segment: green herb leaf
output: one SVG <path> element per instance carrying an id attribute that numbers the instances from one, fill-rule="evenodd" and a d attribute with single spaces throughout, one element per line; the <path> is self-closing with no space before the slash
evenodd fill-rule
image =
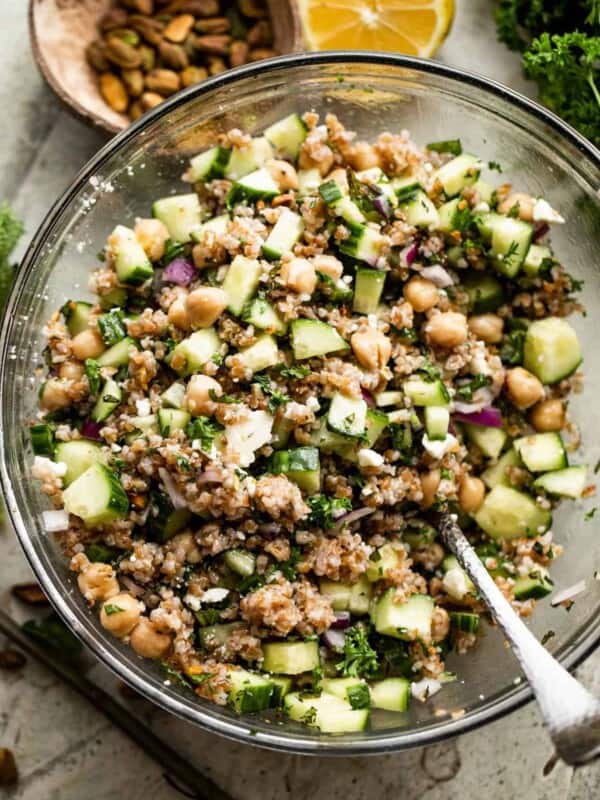
<path id="1" fill-rule="evenodd" d="M 91 395 L 96 395 L 99 391 L 102 378 L 100 364 L 95 359 L 87 358 L 84 363 L 85 373 L 88 379 Z"/>
<path id="2" fill-rule="evenodd" d="M 367 628 L 361 623 L 347 630 L 344 645 L 344 659 L 337 664 L 337 669 L 344 677 L 373 677 L 379 671 L 379 660 L 376 652 L 369 643 Z"/>
<path id="3" fill-rule="evenodd" d="M 266 375 L 254 375 L 252 380 L 260 386 L 264 394 L 269 397 L 268 408 L 271 414 L 274 414 L 279 407 L 289 402 L 290 398 L 283 392 L 276 387 Z"/>
<path id="4" fill-rule="evenodd" d="M 461 155 L 463 151 L 462 150 L 461 139 L 455 139 L 451 140 L 444 140 L 427 144 L 426 149 L 434 152 L 445 153 L 449 153 L 455 156 Z"/>
<path id="5" fill-rule="evenodd" d="M 472 400 L 474 392 L 483 387 L 487 386 L 492 383 L 492 377 L 480 373 L 472 378 L 470 381 L 459 386 L 456 390 L 456 397 L 463 401 L 468 402 Z"/>
<path id="6" fill-rule="evenodd" d="M 195 417 L 195 418 L 186 425 L 185 431 L 187 436 L 192 440 L 196 440 L 200 441 L 201 449 L 206 452 L 210 451 L 215 438 L 224 430 L 224 427 L 210 418 L 203 416 Z"/>
<path id="7" fill-rule="evenodd" d="M 319 494 L 307 497 L 307 502 L 311 509 L 311 511 L 307 521 L 309 525 L 325 529 L 329 529 L 335 526 L 337 519 L 344 514 L 352 510 L 352 502 L 347 498 L 341 498 L 329 497 L 323 494 Z"/>
<path id="8" fill-rule="evenodd" d="M 103 606 L 103 609 L 107 616 L 111 616 L 118 613 L 123 613 L 124 609 L 117 605 L 108 603 Z"/>
<path id="9" fill-rule="evenodd" d="M 347 694 L 348 700 L 352 708 L 356 710 L 370 707 L 370 695 L 368 686 L 365 684 L 358 684 L 354 686 L 347 688 Z"/>

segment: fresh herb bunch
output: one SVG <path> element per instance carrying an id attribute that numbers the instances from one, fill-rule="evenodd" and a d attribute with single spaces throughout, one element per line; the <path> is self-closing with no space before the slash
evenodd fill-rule
<path id="1" fill-rule="evenodd" d="M 500 0 L 496 10 L 498 37 L 512 49 L 523 51 L 523 63 L 526 76 L 538 83 L 540 100 L 546 105 L 596 144 L 600 144 L 600 74 L 600 0 Z"/>

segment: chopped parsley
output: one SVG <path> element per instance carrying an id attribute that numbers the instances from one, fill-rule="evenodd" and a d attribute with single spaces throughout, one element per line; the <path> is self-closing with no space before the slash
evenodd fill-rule
<path id="1" fill-rule="evenodd" d="M 548 630 L 543 636 L 541 640 L 541 644 L 544 645 L 549 641 L 556 635 L 554 631 L 552 630 Z"/>
<path id="2" fill-rule="evenodd" d="M 344 645 L 344 659 L 336 665 L 339 672 L 345 677 L 371 677 L 377 674 L 379 669 L 379 662 L 377 652 L 371 647 L 368 637 L 368 629 L 364 626 L 359 624 L 347 630 Z"/>
<path id="3" fill-rule="evenodd" d="M 337 519 L 345 513 L 352 510 L 352 502 L 347 498 L 343 498 L 329 497 L 323 494 L 320 494 L 307 497 L 307 502 L 311 509 L 307 522 L 313 526 L 325 529 L 329 529 L 335 526 Z"/>
<path id="4" fill-rule="evenodd" d="M 195 612 L 196 619 L 201 627 L 204 627 L 216 624 L 220 621 L 220 610 L 213 608 L 206 608 Z"/>
<path id="5" fill-rule="evenodd" d="M 286 394 L 276 387 L 266 375 L 255 375 L 253 378 L 253 382 L 259 385 L 265 395 L 269 397 L 268 405 L 268 409 L 271 414 L 274 414 L 279 407 L 284 405 L 291 399 Z"/>
<path id="6" fill-rule="evenodd" d="M 185 456 L 181 455 L 176 455 L 176 463 L 179 468 L 184 471 L 188 472 L 192 469 L 189 460 Z"/>
<path id="7" fill-rule="evenodd" d="M 317 711 L 315 707 L 311 705 L 307 710 L 300 719 L 300 721 L 308 725 L 313 725 L 316 723 Z"/>
<path id="8" fill-rule="evenodd" d="M 505 337 L 500 350 L 500 357 L 503 363 L 511 365 L 515 365 L 522 364 L 524 356 L 524 342 L 526 333 L 526 329 L 516 329 L 509 332 Z"/>
<path id="9" fill-rule="evenodd" d="M 210 451 L 215 438 L 224 430 L 223 426 L 209 418 L 204 416 L 195 417 L 195 418 L 186 425 L 185 431 L 187 436 L 192 440 L 199 440 L 202 451 Z"/>
<path id="10" fill-rule="evenodd" d="M 347 689 L 347 698 L 352 708 L 356 710 L 370 707 L 370 695 L 368 687 L 366 684 L 358 684 Z"/>
<path id="11" fill-rule="evenodd" d="M 275 367 L 280 374 L 282 378 L 295 380 L 299 380 L 309 376 L 311 374 L 311 370 L 306 367 L 298 365 L 289 367 L 283 366 Z"/>
<path id="12" fill-rule="evenodd" d="M 160 264 L 165 267 L 175 259 L 183 256 L 185 247 L 183 243 L 170 239 L 168 239 L 165 246 L 165 252 Z"/>
<path id="13" fill-rule="evenodd" d="M 172 681 L 175 685 L 179 685 L 186 688 L 192 688 L 192 685 L 185 675 L 171 666 L 168 662 L 161 661 L 159 665 L 162 670 L 170 681 Z"/>
<path id="14" fill-rule="evenodd" d="M 458 156 L 462 154 L 462 145 L 460 139 L 454 139 L 452 140 L 444 140 L 436 142 L 432 142 L 426 145 L 427 150 L 440 153 L 449 153 L 455 156 Z"/>
<path id="15" fill-rule="evenodd" d="M 103 606 L 104 611 L 107 616 L 111 616 L 118 613 L 122 613 L 124 610 L 123 608 L 114 604 L 108 603 Z"/>
<path id="16" fill-rule="evenodd" d="M 427 357 L 426 357 L 423 362 L 418 368 L 418 372 L 423 373 L 428 381 L 432 382 L 439 379 L 441 376 L 441 372 L 440 368 L 436 365 Z"/>
<path id="17" fill-rule="evenodd" d="M 492 381 L 491 377 L 480 373 L 467 383 L 463 384 L 456 389 L 456 397 L 463 401 L 468 402 L 472 400 L 474 392 L 481 388 L 489 385 Z"/>
<path id="18" fill-rule="evenodd" d="M 588 511 L 585 515 L 584 519 L 586 520 L 584 521 L 589 521 L 593 519 L 598 509 L 597 507 L 594 507 Z"/>
<path id="19" fill-rule="evenodd" d="M 226 394 L 218 395 L 214 389 L 209 389 L 209 398 L 215 402 L 219 403 L 230 404 L 236 404 L 242 402 L 239 398 L 235 397 L 236 396 Z"/>
<path id="20" fill-rule="evenodd" d="M 412 429 L 409 423 L 400 424 L 398 423 L 391 423 L 388 428 L 392 441 L 393 448 L 400 453 L 399 462 L 405 465 L 412 464 L 415 454 L 415 444 Z"/>
<path id="21" fill-rule="evenodd" d="M 503 171 L 502 167 L 500 163 L 494 160 L 490 160 L 488 163 L 488 169 L 492 171 L 497 171 L 498 173 L 502 173 Z"/>

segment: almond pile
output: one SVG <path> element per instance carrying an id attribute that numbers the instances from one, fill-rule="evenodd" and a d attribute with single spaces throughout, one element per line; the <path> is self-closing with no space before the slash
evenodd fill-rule
<path id="1" fill-rule="evenodd" d="M 88 62 L 99 75 L 99 88 L 104 99 L 113 110 L 127 114 L 133 121 L 180 89 L 191 85 L 232 67 L 274 56 L 272 28 L 265 0 L 120 0 L 98 23 L 99 37 L 88 46 L 86 53 Z"/>

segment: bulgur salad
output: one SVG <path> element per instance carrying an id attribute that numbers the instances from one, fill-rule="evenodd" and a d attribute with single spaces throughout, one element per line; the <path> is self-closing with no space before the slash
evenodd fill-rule
<path id="1" fill-rule="evenodd" d="M 566 316 L 581 309 L 574 295 L 579 286 L 558 261 L 549 243 L 549 226 L 565 221 L 549 203 L 480 176 L 497 167 L 463 151 L 459 139 L 417 146 L 406 133 L 381 133 L 373 144 L 357 140 L 334 115 L 290 114 L 254 138 L 236 128 L 191 160 L 183 178 L 188 190 L 155 200 L 150 218 L 117 221 L 90 281 L 95 301 L 69 300 L 46 325 L 48 374 L 40 390 L 40 413 L 31 429 L 34 475 L 55 508 L 43 513 L 46 530 L 56 535 L 87 603 L 99 611 L 101 626 L 203 698 L 243 714 L 270 710 L 329 733 L 363 730 L 373 709 L 405 712 L 411 699 L 424 701 L 454 677 L 444 667 L 449 650 L 464 653 L 475 645 L 485 608 L 466 574 L 441 544 L 436 527 L 440 512 L 454 512 L 502 592 L 523 617 L 553 588 L 548 568 L 561 551 L 550 531 L 552 509 L 564 498 L 580 498 L 586 491 L 586 466 L 569 465 L 567 452 L 577 447 L 577 430 L 565 415 L 570 392 L 577 389 L 582 350 Z"/>

